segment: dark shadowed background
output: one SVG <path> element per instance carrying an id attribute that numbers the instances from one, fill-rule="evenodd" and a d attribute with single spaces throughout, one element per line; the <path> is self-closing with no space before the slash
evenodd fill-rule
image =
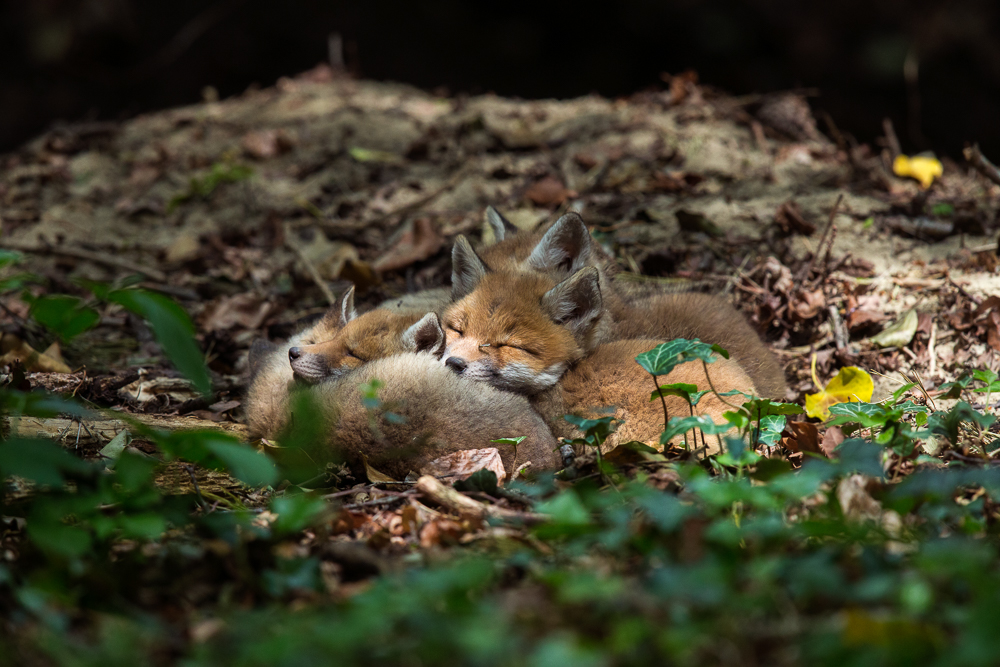
<path id="1" fill-rule="evenodd" d="M 792 0 L 621 0 L 595 8 L 573 2 L 492 2 L 371 0 L 354 4 L 297 0 L 2 0 L 0 7 L 0 150 L 9 150 L 58 121 L 117 119 L 146 110 L 200 101 L 207 85 L 224 97 L 309 68 L 329 57 L 330 34 L 340 34 L 345 65 L 362 77 L 406 82 L 447 92 L 486 92 L 525 97 L 569 97 L 595 92 L 615 97 L 662 84 L 660 74 L 695 69 L 701 81 L 740 95 L 802 86 L 819 90 L 810 103 L 862 142 L 881 135 L 881 119 L 892 117 L 905 151 L 932 149 L 956 157 L 966 141 L 979 141 L 987 155 L 1000 156 L 1000 8 L 994 0 L 843 0 L 833 3 Z"/>

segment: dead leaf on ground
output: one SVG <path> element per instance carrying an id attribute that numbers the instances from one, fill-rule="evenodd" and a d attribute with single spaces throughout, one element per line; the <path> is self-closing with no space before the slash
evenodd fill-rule
<path id="1" fill-rule="evenodd" d="M 502 484 L 507 475 L 498 448 L 490 448 L 463 450 L 440 457 L 421 467 L 419 472 L 423 475 L 431 475 L 447 482 L 452 482 L 465 479 L 480 470 L 485 469 L 493 471 L 497 475 L 498 484 Z"/>
<path id="2" fill-rule="evenodd" d="M 0 350 L 3 354 L 0 358 L 0 368 L 15 361 L 19 361 L 27 372 L 60 373 L 71 373 L 72 371 L 62 359 L 58 344 L 54 343 L 43 352 L 38 352 L 14 334 L 3 334 L 0 338 Z"/>
<path id="3" fill-rule="evenodd" d="M 200 396 L 188 380 L 181 378 L 173 378 L 163 377 L 149 378 L 139 377 L 141 378 L 125 386 L 118 390 L 119 397 L 132 400 L 142 404 L 160 400 L 162 396 L 173 403 L 180 403 L 198 398 Z"/>
<path id="4" fill-rule="evenodd" d="M 877 487 L 877 482 L 871 478 L 858 474 L 854 474 L 841 480 L 837 487 L 836 494 L 842 510 L 847 518 L 855 521 L 876 520 L 881 516 L 882 508 L 879 502 L 872 497 L 870 492 Z"/>
<path id="5" fill-rule="evenodd" d="M 220 298 L 210 302 L 199 318 L 200 326 L 207 332 L 228 330 L 238 326 L 243 329 L 256 330 L 260 328 L 265 320 L 273 311 L 274 305 L 258 294 L 250 292 Z"/>
<path id="6" fill-rule="evenodd" d="M 425 524 L 421 529 L 419 533 L 419 539 L 421 547 L 428 548 L 441 545 L 443 543 L 456 543 L 467 532 L 461 523 L 448 519 L 435 519 Z"/>
<path id="7" fill-rule="evenodd" d="M 569 198 L 577 196 L 575 192 L 567 189 L 559 178 L 551 175 L 544 177 L 532 184 L 526 192 L 525 197 L 537 206 L 557 206 L 562 204 Z"/>
<path id="8" fill-rule="evenodd" d="M 820 446 L 821 450 L 828 458 L 832 458 L 834 450 L 844 441 L 845 436 L 841 428 L 837 426 L 833 426 L 828 428 L 824 434 Z"/>
<path id="9" fill-rule="evenodd" d="M 796 233 L 810 235 L 816 231 L 816 226 L 804 218 L 797 203 L 790 200 L 779 206 L 775 214 L 775 221 L 785 234 Z"/>
<path id="10" fill-rule="evenodd" d="M 416 262 L 427 259 L 437 253 L 444 244 L 444 240 L 434 227 L 430 219 L 426 217 L 421 217 L 407 224 L 397 242 L 372 263 L 372 268 L 378 272 L 383 272 L 396 270 L 404 268 Z"/>
<path id="11" fill-rule="evenodd" d="M 851 312 L 847 318 L 847 326 L 850 331 L 853 332 L 863 329 L 868 326 L 880 323 L 885 317 L 884 313 L 878 311 L 857 309 Z"/>
<path id="12" fill-rule="evenodd" d="M 785 432 L 790 434 L 781 438 L 781 442 L 784 447 L 793 452 L 801 452 L 824 453 L 819 444 L 818 431 L 815 424 L 808 422 L 798 421 L 800 422 L 789 422 L 786 426 Z"/>
<path id="13" fill-rule="evenodd" d="M 802 320 L 808 320 L 813 318 L 826 308 L 826 299 L 822 290 L 808 291 L 803 290 L 796 293 L 790 301 L 790 305 L 794 313 Z"/>
<path id="14" fill-rule="evenodd" d="M 266 129 L 250 131 L 242 137 L 241 143 L 245 151 L 251 156 L 257 159 L 265 159 L 273 157 L 290 149 L 293 144 L 287 133 L 282 130 Z"/>

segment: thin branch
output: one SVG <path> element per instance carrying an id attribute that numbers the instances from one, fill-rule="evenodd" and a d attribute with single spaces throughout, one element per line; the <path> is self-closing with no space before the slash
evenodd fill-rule
<path id="1" fill-rule="evenodd" d="M 145 275 L 157 282 L 166 282 L 167 278 L 166 274 L 159 270 L 133 262 L 127 259 L 106 253 L 64 246 L 56 246 L 47 244 L 39 245 L 31 245 L 8 240 L 0 240 L 0 247 L 12 250 L 37 254 L 48 254 L 59 255 L 81 259 Z"/>
<path id="2" fill-rule="evenodd" d="M 970 147 L 964 148 L 963 153 L 966 160 L 978 171 L 984 176 L 994 183 L 1000 185 L 1000 169 L 990 162 L 981 152 L 978 144 L 974 144 Z"/>

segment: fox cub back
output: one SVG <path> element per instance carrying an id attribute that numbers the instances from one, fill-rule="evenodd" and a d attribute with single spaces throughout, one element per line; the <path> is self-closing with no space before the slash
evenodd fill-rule
<path id="1" fill-rule="evenodd" d="M 408 352 L 430 352 L 439 357 L 444 348 L 444 337 L 436 313 L 427 313 L 422 315 L 400 313 L 380 308 L 358 315 L 354 307 L 352 286 L 342 298 L 338 309 L 340 326 L 329 338 L 309 345 L 296 345 L 288 348 L 288 360 L 295 377 L 307 383 L 313 383 L 343 374 L 370 361 Z"/>

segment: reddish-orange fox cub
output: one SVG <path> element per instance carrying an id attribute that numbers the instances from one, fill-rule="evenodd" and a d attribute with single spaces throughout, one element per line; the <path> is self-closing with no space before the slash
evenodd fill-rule
<path id="1" fill-rule="evenodd" d="M 559 283 L 537 273 L 482 272 L 465 276 L 478 281 L 465 296 L 446 310 L 443 320 L 446 334 L 445 364 L 461 375 L 509 391 L 526 394 L 556 435 L 570 435 L 561 415 L 609 405 L 616 406 L 625 422 L 618 437 L 656 443 L 664 423 L 661 403 L 650 406 L 650 379 L 633 358 L 661 343 L 661 339 L 629 340 L 598 344 L 608 316 L 602 305 L 597 268 L 585 267 Z M 720 360 L 708 366 L 712 383 L 719 392 L 738 390 L 751 395 L 758 393 L 753 381 L 736 360 Z M 711 388 L 700 364 L 682 364 L 661 382 L 686 382 L 704 389 Z M 714 396 L 703 398 L 697 409 L 722 424 L 722 413 L 731 408 Z M 675 417 L 687 414 L 685 404 L 672 398 L 667 408 Z"/>
<path id="2" fill-rule="evenodd" d="M 444 348 L 444 337 L 437 315 L 433 313 L 421 315 L 395 313 L 381 307 L 358 316 L 354 307 L 354 286 L 344 294 L 335 312 L 339 312 L 339 328 L 326 331 L 325 339 L 306 345 L 296 345 L 288 348 L 288 361 L 296 378 L 307 383 L 313 383 L 348 372 L 369 361 L 409 352 L 429 352 L 439 357 Z"/>
<path id="3" fill-rule="evenodd" d="M 560 282 L 587 267 L 593 267 L 602 303 L 602 312 L 594 316 L 593 336 L 596 343 L 641 338 L 659 339 L 696 338 L 723 346 L 747 372 L 763 396 L 781 399 L 787 390 L 783 371 L 774 356 L 762 343 L 745 318 L 723 299 L 714 295 L 698 293 L 671 293 L 637 296 L 631 293 L 635 290 L 612 279 L 617 269 L 613 262 L 592 240 L 582 219 L 575 213 L 565 214 L 543 232 L 520 233 L 491 206 L 487 209 L 486 220 L 496 243 L 476 252 L 464 237 L 457 238 L 453 252 L 452 297 L 456 301 L 468 296 L 487 274 L 529 273 Z"/>

